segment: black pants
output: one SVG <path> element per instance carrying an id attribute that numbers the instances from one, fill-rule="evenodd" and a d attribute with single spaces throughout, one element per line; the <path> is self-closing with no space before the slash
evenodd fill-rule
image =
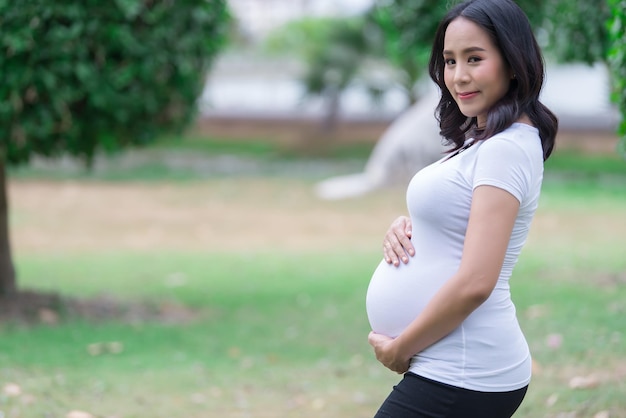
<path id="1" fill-rule="evenodd" d="M 526 393 L 527 387 L 507 392 L 483 392 L 465 389 L 437 382 L 408 372 L 399 384 L 395 386 L 376 414 L 374 418 L 510 418 L 520 405 Z"/>

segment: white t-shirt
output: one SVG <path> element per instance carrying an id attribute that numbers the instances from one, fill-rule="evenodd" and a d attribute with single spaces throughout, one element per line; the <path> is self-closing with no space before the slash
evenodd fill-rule
<path id="1" fill-rule="evenodd" d="M 382 260 L 369 282 L 366 304 L 372 331 L 393 337 L 398 336 L 419 314 L 445 281 L 457 271 L 460 263 L 469 215 L 473 190 L 480 185 L 490 185 L 506 190 L 521 202 L 499 278 L 491 296 L 480 306 L 453 332 L 413 357 L 410 372 L 444 383 L 473 390 L 492 392 L 516 390 L 527 385 L 530 381 L 531 363 L 529 348 L 517 321 L 515 307 L 510 296 L 509 279 L 525 241 L 538 203 L 543 175 L 543 152 L 537 128 L 516 122 L 511 127 L 487 140 L 480 141 L 463 152 L 450 158 L 445 158 L 419 171 L 412 179 L 407 190 L 407 204 L 413 227 L 412 240 L 416 253 L 408 263 L 395 267 Z"/>

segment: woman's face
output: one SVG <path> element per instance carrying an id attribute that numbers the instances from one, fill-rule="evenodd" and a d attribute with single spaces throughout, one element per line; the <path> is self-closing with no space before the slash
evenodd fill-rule
<path id="1" fill-rule="evenodd" d="M 487 114 L 494 104 L 504 96 L 508 90 L 513 75 L 505 62 L 497 46 L 493 44 L 489 36 L 480 26 L 465 18 L 459 17 L 452 21 L 445 31 L 443 56 L 445 61 L 444 76 L 445 85 L 454 99 L 462 113 L 468 117 L 477 117 L 477 127 L 485 127 Z"/>

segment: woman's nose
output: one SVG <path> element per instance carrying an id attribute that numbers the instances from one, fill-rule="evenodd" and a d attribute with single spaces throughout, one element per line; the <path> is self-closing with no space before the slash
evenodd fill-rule
<path id="1" fill-rule="evenodd" d="M 466 83 L 469 79 L 469 75 L 467 71 L 467 68 L 463 65 L 457 65 L 455 69 L 454 78 L 454 82 L 458 84 Z"/>

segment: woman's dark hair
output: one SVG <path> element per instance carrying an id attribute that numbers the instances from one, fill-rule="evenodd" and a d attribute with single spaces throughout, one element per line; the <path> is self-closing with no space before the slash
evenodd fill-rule
<path id="1" fill-rule="evenodd" d="M 436 110 L 442 136 L 455 146 L 453 151 L 461 147 L 470 133 L 478 140 L 488 138 L 508 128 L 525 113 L 538 129 L 542 144 L 544 160 L 549 157 L 553 149 L 558 126 L 558 121 L 555 115 L 538 100 L 544 79 L 544 61 L 527 17 L 517 4 L 510 0 L 471 0 L 453 7 L 440 23 L 436 33 L 429 65 L 430 76 L 441 89 L 442 95 Z M 476 130 L 476 118 L 469 118 L 462 114 L 445 83 L 443 74 L 445 65 L 443 54 L 445 33 L 449 24 L 458 17 L 466 18 L 481 27 L 489 36 L 500 51 L 504 60 L 514 75 L 507 93 L 489 110 L 486 125 L 483 130 Z"/>

